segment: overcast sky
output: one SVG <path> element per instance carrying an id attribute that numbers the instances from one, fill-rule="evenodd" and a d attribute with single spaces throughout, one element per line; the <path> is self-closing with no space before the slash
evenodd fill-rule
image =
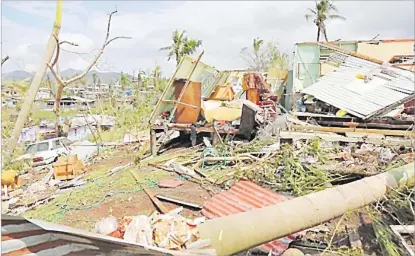
<path id="1" fill-rule="evenodd" d="M 247 67 L 240 57 L 240 48 L 251 45 L 253 38 L 257 37 L 278 42 L 282 51 L 292 54 L 295 42 L 316 41 L 316 28 L 312 21 L 308 22 L 303 18 L 308 8 L 314 8 L 314 1 L 225 2 L 221 1 L 210 2 L 136 1 L 63 1 L 63 16 L 61 34 L 61 39 L 78 43 L 79 47 L 64 46 L 64 49 L 85 53 L 81 55 L 65 53 L 61 56 L 60 63 L 61 69 L 72 68 L 82 70 L 93 56 L 91 52 L 103 43 L 109 13 L 117 8 L 118 12 L 113 18 L 111 36 L 131 36 L 131 40 L 116 40 L 107 47 L 100 61 L 99 71 L 122 71 L 131 73 L 135 70 L 153 68 L 156 64 L 161 66 L 164 74 L 169 75 L 174 71 L 175 64 L 174 59 L 168 63 L 165 52 L 159 52 L 159 48 L 171 44 L 171 34 L 174 29 L 186 30 L 189 37 L 202 40 L 205 53 L 202 61 L 221 69 L 239 69 Z M 41 59 L 53 23 L 56 5 L 55 1 L 32 2 L 28 1 L 6 1 L 2 0 L 2 57 L 9 55 L 10 59 L 3 67 L 3 72 L 18 70 L 35 71 Z M 346 17 L 346 21 L 328 21 L 327 28 L 329 40 L 369 40 L 379 34 L 378 39 L 414 38 L 414 1 L 335 1 L 340 14 Z"/>

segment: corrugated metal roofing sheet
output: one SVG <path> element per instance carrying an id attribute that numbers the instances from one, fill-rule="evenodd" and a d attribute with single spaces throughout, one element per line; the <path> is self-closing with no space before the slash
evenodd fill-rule
<path id="1" fill-rule="evenodd" d="M 184 255 L 190 256 L 199 255 L 190 251 L 173 251 L 159 248 L 152 246 L 145 246 L 137 244 L 133 244 L 120 239 L 84 231 L 68 227 L 36 220 L 29 220 L 18 216 L 1 215 L 1 255 L 6 256 L 35 255 L 51 255 L 55 256 L 68 255 Z"/>
<path id="2" fill-rule="evenodd" d="M 302 90 L 302 93 L 309 94 L 320 100 L 338 108 L 345 110 L 349 113 L 366 120 L 377 112 L 394 103 L 402 100 L 414 94 L 414 72 L 393 67 L 387 67 L 387 73 L 381 72 L 382 65 L 341 53 L 337 52 L 329 57 L 329 62 L 339 65 L 334 71 L 322 77 L 315 83 L 309 87 Z M 361 79 L 356 78 L 357 73 L 366 75 L 370 73 L 374 74 L 373 80 L 366 83 Z"/>
<path id="3" fill-rule="evenodd" d="M 241 180 L 236 183 L 227 191 L 222 192 L 216 195 L 204 203 L 202 211 L 202 214 L 208 218 L 216 218 L 226 216 L 259 208 L 279 203 L 287 199 L 287 198 L 246 180 Z M 296 233 L 284 238 L 279 239 L 260 246 L 257 248 L 265 252 L 272 252 L 272 255 L 281 255 L 288 247 L 289 243 L 293 241 L 300 233 Z"/>

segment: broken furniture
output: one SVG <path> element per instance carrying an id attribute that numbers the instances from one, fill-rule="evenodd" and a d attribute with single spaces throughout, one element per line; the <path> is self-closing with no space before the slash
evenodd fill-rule
<path id="1" fill-rule="evenodd" d="M 213 141 L 220 141 L 219 137 L 223 134 L 239 134 L 239 121 L 241 118 L 243 101 L 249 100 L 254 104 L 259 104 L 263 102 L 262 106 L 264 110 L 276 108 L 269 104 L 270 90 L 261 73 L 250 71 L 219 71 L 213 67 L 205 64 L 200 61 L 203 53 L 194 60 L 190 56 L 185 56 L 179 64 L 174 74 L 167 85 L 150 118 L 150 142 L 151 152 L 154 156 L 159 149 L 170 137 L 173 131 L 177 131 L 189 133 L 210 133 Z M 157 139 L 156 133 L 164 134 Z M 275 116 L 275 112 L 267 112 Z M 222 123 L 218 127 L 215 123 Z M 224 121 L 228 123 L 225 126 Z M 225 129 L 220 127 L 228 127 Z"/>
<path id="2" fill-rule="evenodd" d="M 53 163 L 52 165 L 54 169 L 54 178 L 57 180 L 66 180 L 75 178 L 78 175 L 85 172 L 85 168 L 82 162 L 78 159 L 77 155 L 71 155 L 73 156 L 65 157 L 67 156 L 62 156 L 58 158 L 57 162 Z"/>

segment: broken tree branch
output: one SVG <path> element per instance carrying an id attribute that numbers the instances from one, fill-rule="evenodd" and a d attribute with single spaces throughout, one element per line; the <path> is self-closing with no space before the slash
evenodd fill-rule
<path id="1" fill-rule="evenodd" d="M 59 43 L 57 43 L 57 50 L 56 59 L 55 57 L 56 62 L 55 64 L 55 60 L 52 65 L 48 65 L 49 69 L 51 69 L 52 73 L 59 82 L 61 82 L 64 87 L 73 83 L 81 79 L 88 74 L 88 73 L 96 64 L 99 58 L 100 58 L 104 51 L 106 46 L 110 44 L 112 42 L 117 39 L 131 39 L 131 37 L 121 36 L 116 37 L 109 40 L 111 23 L 112 17 L 113 14 L 117 13 L 117 10 L 114 10 L 109 16 L 107 27 L 107 33 L 104 42 L 98 52 L 83 73 L 68 80 L 64 81 L 61 79 L 58 73 L 53 71 L 53 67 L 57 64 L 57 59 L 59 56 L 60 49 L 59 45 L 66 43 L 74 46 L 78 46 L 77 44 L 66 41 L 63 41 Z M 58 42 L 60 41 L 56 38 Z"/>
<path id="2" fill-rule="evenodd" d="M 65 82 L 55 70 L 54 68 L 53 70 L 53 66 L 50 66 L 52 65 L 48 63 L 46 64 L 51 71 L 52 75 L 54 76 L 58 83 L 64 85 L 65 83 Z"/>
<path id="3" fill-rule="evenodd" d="M 93 60 L 87 68 L 83 73 L 66 81 L 67 84 L 70 84 L 83 78 L 97 62 L 100 57 L 103 53 L 106 46 L 113 41 L 117 39 L 131 39 L 131 37 L 126 37 L 122 36 L 120 37 L 116 37 L 108 41 L 108 40 L 110 33 L 110 28 L 112 16 L 113 14 L 117 13 L 117 11 L 113 11 L 109 16 L 107 28 L 107 34 L 104 42 L 102 46 L 97 54 Z"/>
<path id="4" fill-rule="evenodd" d="M 60 74 L 58 62 L 59 58 L 60 50 L 60 45 L 66 43 L 74 46 L 78 46 L 77 44 L 67 41 L 58 42 L 60 41 L 57 35 L 53 35 L 56 41 L 56 54 L 54 60 L 51 64 L 46 62 L 47 67 L 51 70 L 51 72 L 57 81 L 58 87 L 56 91 L 55 104 L 55 110 L 56 120 L 55 122 L 56 132 L 60 137 L 59 120 L 59 116 L 61 99 L 63 91 L 65 87 L 80 80 L 87 75 L 90 70 L 96 65 L 98 60 L 104 52 L 106 46 L 113 41 L 117 39 L 128 39 L 131 37 L 123 37 L 125 36 L 116 37 L 108 41 L 110 34 L 110 30 L 112 15 L 118 12 L 114 10 L 109 16 L 107 27 L 107 33 L 104 41 L 101 47 L 98 52 L 85 70 L 85 71 L 80 74 L 73 77 L 67 80 L 63 80 Z"/>
<path id="5" fill-rule="evenodd" d="M 72 42 L 66 41 L 62 41 L 58 44 L 60 45 L 65 44 L 65 43 L 73 46 L 80 46 L 77 44 Z"/>
<path id="6" fill-rule="evenodd" d="M 131 37 L 122 36 L 118 36 L 118 37 L 113 38 L 106 43 L 105 46 L 109 45 L 111 42 L 117 39 L 131 39 Z"/>
<path id="7" fill-rule="evenodd" d="M 9 56 L 6 56 L 6 57 L 2 59 L 1 64 L 2 66 L 9 58 Z"/>

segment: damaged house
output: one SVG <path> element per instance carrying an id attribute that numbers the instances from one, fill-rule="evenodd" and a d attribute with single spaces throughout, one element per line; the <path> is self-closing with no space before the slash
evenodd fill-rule
<path id="1" fill-rule="evenodd" d="M 173 76 L 169 82 L 150 119 L 152 153 L 156 154 L 158 146 L 164 142 L 175 130 L 183 134 L 190 131 L 192 143 L 196 141 L 196 133 L 210 133 L 214 143 L 220 139 L 220 134 L 242 134 L 249 139 L 257 123 L 263 123 L 270 119 L 275 119 L 280 111 L 277 102 L 277 94 L 272 90 L 276 77 L 272 75 L 273 81 L 267 81 L 262 73 L 244 70 L 234 70 L 220 71 L 200 61 L 201 56 L 194 61 L 191 57 L 185 56 L 182 60 Z M 156 133 L 164 133 L 156 141 Z"/>
<path id="2" fill-rule="evenodd" d="M 314 78 L 299 80 L 297 76 L 293 82 L 294 88 L 296 84 L 299 92 L 295 96 L 300 96 L 295 103 L 294 109 L 300 110 L 295 113 L 300 119 L 314 118 L 319 125 L 334 126 L 346 126 L 351 127 L 361 126 L 365 128 L 380 128 L 406 130 L 410 128 L 413 122 L 413 102 L 415 98 L 414 86 L 414 74 L 409 65 L 400 63 L 394 64 L 329 43 L 318 43 L 320 48 L 329 50 L 330 54 L 319 65 L 321 70 L 326 72 L 315 74 Z M 297 65 L 298 69 L 303 65 Z"/>
<path id="3" fill-rule="evenodd" d="M 365 55 L 383 62 L 387 62 L 408 70 L 414 71 L 414 49 L 415 39 L 400 39 L 398 40 L 381 40 L 359 41 L 338 41 L 330 42 L 330 44 L 339 48 L 360 54 Z M 295 46 L 293 64 L 293 82 L 292 86 L 294 91 L 298 91 L 314 84 L 318 79 L 318 78 L 327 74 L 334 70 L 335 66 L 326 63 L 326 61 L 331 54 L 335 51 L 316 42 L 305 42 L 303 43 L 297 43 Z"/>

